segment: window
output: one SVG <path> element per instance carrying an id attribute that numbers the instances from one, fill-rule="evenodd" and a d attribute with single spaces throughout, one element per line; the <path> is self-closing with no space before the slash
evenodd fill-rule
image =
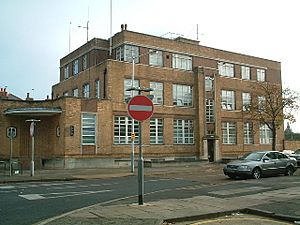
<path id="1" fill-rule="evenodd" d="M 77 75 L 79 71 L 79 67 L 78 63 L 79 63 L 78 59 L 74 61 L 73 64 L 73 75 Z"/>
<path id="2" fill-rule="evenodd" d="M 221 95 L 221 105 L 223 110 L 235 110 L 235 92 L 233 91 L 222 90 Z"/>
<path id="3" fill-rule="evenodd" d="M 180 106 L 192 106 L 192 87 L 187 85 L 182 85 L 174 84 L 173 87 L 173 105 Z"/>
<path id="4" fill-rule="evenodd" d="M 212 91 L 213 89 L 213 84 L 214 78 L 212 77 L 206 76 L 205 79 L 205 91 Z"/>
<path id="5" fill-rule="evenodd" d="M 257 81 L 264 82 L 265 80 L 265 70 L 263 69 L 257 69 Z"/>
<path id="6" fill-rule="evenodd" d="M 87 69 L 87 55 L 84 55 L 82 58 L 82 60 L 83 70 Z"/>
<path id="7" fill-rule="evenodd" d="M 251 97 L 250 93 L 242 93 L 242 99 L 243 107 L 243 111 L 248 111 L 249 109 L 249 107 L 251 103 Z"/>
<path id="8" fill-rule="evenodd" d="M 234 122 L 222 122 L 222 140 L 223 144 L 236 144 L 236 123 Z"/>
<path id="9" fill-rule="evenodd" d="M 162 105 L 163 103 L 163 83 L 157 82 L 150 82 L 150 88 L 151 88 L 154 90 L 149 93 L 152 95 L 154 95 L 154 97 L 152 101 L 153 101 L 153 104 Z"/>
<path id="10" fill-rule="evenodd" d="M 64 79 L 68 79 L 69 77 L 69 66 L 68 65 L 64 67 Z"/>
<path id="11" fill-rule="evenodd" d="M 246 80 L 250 80 L 250 67 L 245 66 L 241 66 L 241 78 Z"/>
<path id="12" fill-rule="evenodd" d="M 178 69 L 188 70 L 192 70 L 192 57 L 184 55 L 177 54 L 173 54 L 172 59 L 172 67 Z"/>
<path id="13" fill-rule="evenodd" d="M 222 62 L 218 63 L 218 65 L 219 75 L 223 76 L 234 77 L 234 65 L 230 63 L 225 63 Z"/>
<path id="14" fill-rule="evenodd" d="M 95 145 L 96 141 L 96 114 L 84 113 L 82 115 L 82 128 L 81 135 L 82 145 Z"/>
<path id="15" fill-rule="evenodd" d="M 68 96 L 68 94 L 69 96 L 68 91 L 65 91 L 63 94 L 63 96 Z"/>
<path id="16" fill-rule="evenodd" d="M 272 133 L 271 129 L 266 125 L 268 124 L 260 124 L 260 144 L 271 144 L 272 142 Z"/>
<path id="17" fill-rule="evenodd" d="M 206 102 L 206 122 L 209 123 L 213 123 L 215 121 L 214 110 L 214 100 L 212 99 L 207 99 Z"/>
<path id="18" fill-rule="evenodd" d="M 191 120 L 183 120 L 179 119 L 177 120 L 173 120 L 173 134 L 174 144 L 193 144 L 194 142 L 194 136 L 193 121 Z"/>
<path id="19" fill-rule="evenodd" d="M 150 119 L 150 144 L 163 144 L 163 119 L 153 118 L 154 119 Z"/>
<path id="20" fill-rule="evenodd" d="M 247 122 L 245 123 L 244 124 L 244 144 L 251 144 L 255 143 L 253 141 L 253 128 L 252 123 L 248 122 Z"/>
<path id="21" fill-rule="evenodd" d="M 150 50 L 149 51 L 149 63 L 150 65 L 159 66 L 163 66 L 163 56 L 162 51 Z"/>
<path id="22" fill-rule="evenodd" d="M 84 84 L 83 86 L 83 90 L 82 91 L 83 95 L 81 95 L 85 98 L 89 98 L 90 96 L 90 85 L 88 84 Z"/>
<path id="23" fill-rule="evenodd" d="M 132 62 L 133 57 L 135 62 L 135 63 L 139 63 L 139 47 L 130 45 L 124 45 L 122 46 L 117 48 L 116 53 L 116 60 L 123 61 Z"/>
<path id="24" fill-rule="evenodd" d="M 96 81 L 95 79 L 95 97 L 99 99 L 100 97 L 100 82 L 98 78 Z"/>
<path id="25" fill-rule="evenodd" d="M 258 96 L 258 108 L 260 111 L 264 111 L 265 109 L 266 100 L 265 96 Z"/>
<path id="26" fill-rule="evenodd" d="M 132 84 L 132 80 L 130 79 L 125 79 L 124 82 L 124 101 L 126 101 L 131 98 L 137 95 L 138 95 L 138 91 L 126 91 L 126 89 L 133 87 L 131 86 L 135 87 L 139 87 L 139 80 L 134 80 L 133 85 Z"/>
<path id="27" fill-rule="evenodd" d="M 115 116 L 114 119 L 114 144 L 130 144 L 131 142 L 132 123 L 132 119 L 130 117 L 122 116 Z M 134 143 L 138 144 L 138 126 L 139 122 L 135 120 L 134 123 L 134 130 L 136 138 L 135 139 Z"/>
<path id="28" fill-rule="evenodd" d="M 78 97 L 79 91 L 78 93 L 78 88 L 76 88 L 72 90 L 72 94 L 74 97 Z"/>

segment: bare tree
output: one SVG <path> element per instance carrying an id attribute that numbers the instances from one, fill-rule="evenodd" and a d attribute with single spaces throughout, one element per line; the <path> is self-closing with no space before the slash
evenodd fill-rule
<path id="1" fill-rule="evenodd" d="M 257 99 L 252 101 L 248 108 L 249 116 L 254 120 L 256 120 L 265 125 L 269 128 L 272 133 L 272 150 L 275 150 L 276 148 L 277 128 L 278 129 L 284 124 L 284 120 L 290 121 L 292 123 L 296 121 L 294 114 L 295 111 L 299 109 L 299 105 L 298 103 L 299 97 L 298 93 L 294 91 L 289 88 L 282 89 L 280 85 L 272 83 L 267 82 L 263 82 L 251 86 L 252 90 L 256 92 L 258 96 Z"/>

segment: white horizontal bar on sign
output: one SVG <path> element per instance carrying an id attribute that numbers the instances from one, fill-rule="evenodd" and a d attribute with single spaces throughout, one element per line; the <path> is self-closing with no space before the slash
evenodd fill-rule
<path id="1" fill-rule="evenodd" d="M 152 106 L 148 106 L 136 105 L 130 105 L 129 108 L 129 110 L 136 111 L 152 111 Z"/>

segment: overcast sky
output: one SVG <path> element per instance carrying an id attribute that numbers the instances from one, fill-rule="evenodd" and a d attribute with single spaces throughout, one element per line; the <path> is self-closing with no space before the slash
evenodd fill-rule
<path id="1" fill-rule="evenodd" d="M 282 78 L 284 87 L 289 87 L 296 91 L 300 81 L 298 69 L 300 47 L 299 43 L 300 37 L 299 25 L 300 17 L 298 0 L 160 0 L 112 0 L 113 6 L 113 17 L 112 22 L 113 34 L 119 31 L 122 23 L 128 24 L 128 30 L 154 35 L 161 36 L 169 32 L 182 35 L 187 38 L 197 39 L 197 23 L 199 28 L 199 40 L 202 45 L 278 61 L 282 62 Z M 8 91 L 22 98 L 26 98 L 26 93 L 30 92 L 35 99 L 45 99 L 47 95 L 51 96 L 51 86 L 59 81 L 59 60 L 69 52 L 69 34 L 71 34 L 71 51 L 86 43 L 86 29 L 77 26 L 85 26 L 89 19 L 89 40 L 95 37 L 108 39 L 110 34 L 110 0 L 0 0 L 0 87 L 7 87 Z M 300 113 L 297 122 L 291 126 L 293 130 L 300 132 Z"/>

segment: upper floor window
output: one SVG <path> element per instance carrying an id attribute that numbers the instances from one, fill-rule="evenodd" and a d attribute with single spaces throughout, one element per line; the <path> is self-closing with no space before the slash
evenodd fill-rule
<path id="1" fill-rule="evenodd" d="M 172 57 L 172 67 L 178 69 L 188 70 L 192 70 L 192 57 L 184 55 L 177 54 L 173 54 Z"/>
<path id="2" fill-rule="evenodd" d="M 245 66 L 241 66 L 241 78 L 246 80 L 250 80 L 250 67 Z"/>
<path id="3" fill-rule="evenodd" d="M 221 105 L 223 110 L 235 110 L 235 92 L 233 91 L 222 90 L 221 95 Z"/>
<path id="4" fill-rule="evenodd" d="M 222 62 L 218 63 L 218 65 L 219 75 L 223 76 L 234 77 L 234 65 L 230 63 L 225 63 Z"/>
<path id="5" fill-rule="evenodd" d="M 90 96 L 90 85 L 88 84 L 84 84 L 83 87 L 82 91 L 83 95 L 82 96 L 86 98 L 89 98 Z"/>
<path id="6" fill-rule="evenodd" d="M 155 118 L 151 118 L 150 121 L 150 144 L 163 144 L 163 119 Z"/>
<path id="7" fill-rule="evenodd" d="M 212 77 L 206 76 L 205 79 L 205 91 L 212 91 L 213 90 L 213 86 L 214 78 Z"/>
<path id="8" fill-rule="evenodd" d="M 262 111 L 266 110 L 265 109 L 266 100 L 265 96 L 258 96 L 258 109 Z"/>
<path id="9" fill-rule="evenodd" d="M 265 80 L 265 70 L 263 69 L 257 69 L 257 81 L 264 82 Z"/>
<path id="10" fill-rule="evenodd" d="M 88 63 L 87 58 L 87 54 L 85 54 L 82 58 L 82 60 L 83 70 L 87 69 L 87 61 Z"/>
<path id="11" fill-rule="evenodd" d="M 122 46 L 117 48 L 116 53 L 116 60 L 123 61 L 132 62 L 134 57 L 134 62 L 137 63 L 139 63 L 139 47 L 130 45 L 124 45 Z"/>
<path id="12" fill-rule="evenodd" d="M 192 120 L 188 120 L 177 119 L 173 120 L 173 134 L 174 144 L 193 144 L 194 142 L 194 135 L 193 122 Z"/>
<path id="13" fill-rule="evenodd" d="M 95 79 L 95 96 L 96 98 L 100 98 L 100 82 L 98 78 L 96 81 Z"/>
<path id="14" fill-rule="evenodd" d="M 74 62 L 73 60 L 73 75 L 77 75 L 79 72 L 79 61 L 77 58 Z"/>
<path id="15" fill-rule="evenodd" d="M 151 88 L 154 90 L 150 92 L 151 95 L 155 95 L 154 96 L 153 100 L 152 100 L 154 104 L 162 105 L 163 103 L 163 83 L 159 82 L 150 82 L 150 88 Z"/>
<path id="16" fill-rule="evenodd" d="M 207 99 L 206 102 L 206 112 L 205 110 L 206 118 L 206 122 L 209 123 L 213 123 L 215 121 L 214 110 L 214 100 L 212 99 Z"/>
<path id="17" fill-rule="evenodd" d="M 68 79 L 69 77 L 69 65 L 68 65 L 64 67 L 64 79 Z"/>
<path id="18" fill-rule="evenodd" d="M 192 87 L 187 85 L 183 85 L 173 84 L 173 105 L 180 106 L 192 106 Z"/>
<path id="19" fill-rule="evenodd" d="M 125 91 L 129 88 L 134 87 L 139 87 L 139 80 L 134 80 L 133 85 L 132 84 L 132 79 L 125 79 L 124 82 L 124 101 L 126 101 L 131 98 L 137 95 L 138 95 L 138 91 Z"/>
<path id="20" fill-rule="evenodd" d="M 159 66 L 163 66 L 163 56 L 162 51 L 150 50 L 149 51 L 149 63 L 150 65 Z"/>
<path id="21" fill-rule="evenodd" d="M 242 97 L 243 111 L 248 111 L 249 109 L 249 107 L 251 103 L 251 97 L 250 93 L 242 93 Z"/>
<path id="22" fill-rule="evenodd" d="M 69 95 L 68 91 L 64 91 L 66 92 L 63 92 L 63 96 L 68 96 Z"/>
<path id="23" fill-rule="evenodd" d="M 236 129 L 236 123 L 234 122 L 222 122 L 222 143 L 225 144 L 236 144 L 236 139 L 237 134 Z"/>
<path id="24" fill-rule="evenodd" d="M 77 97 L 79 96 L 79 93 L 78 88 L 76 88 L 72 90 L 72 96 Z"/>

